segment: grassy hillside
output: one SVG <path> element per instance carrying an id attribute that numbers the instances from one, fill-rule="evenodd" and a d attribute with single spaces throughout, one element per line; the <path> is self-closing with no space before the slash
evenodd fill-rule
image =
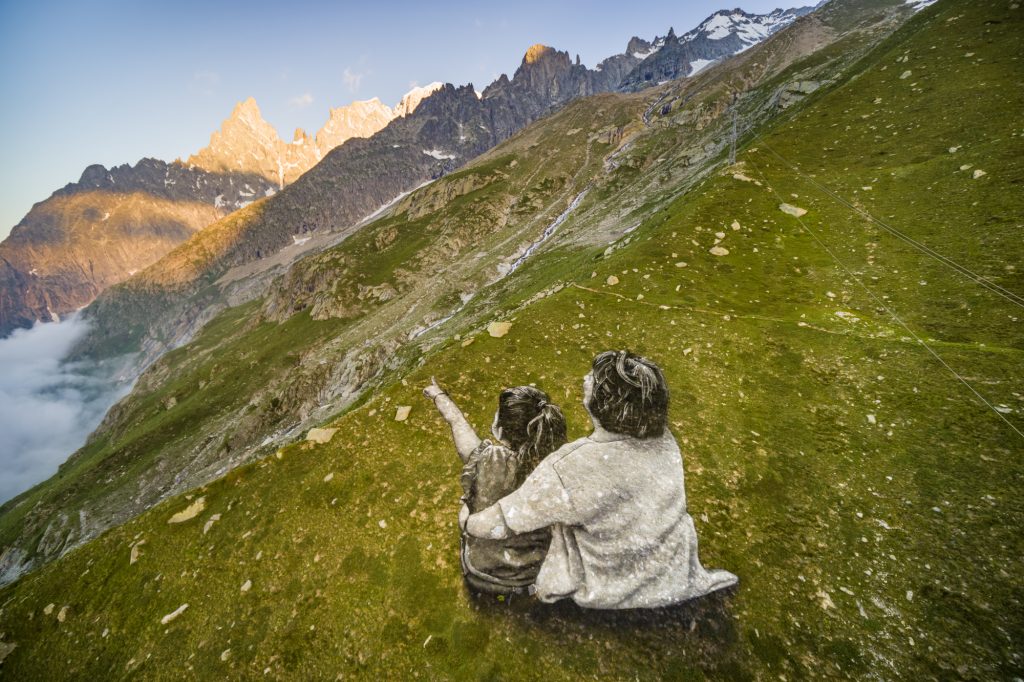
<path id="1" fill-rule="evenodd" d="M 1006 2 L 940 2 L 918 15 L 846 74 L 787 110 L 781 122 L 750 135 L 736 166 L 720 169 L 665 204 L 687 152 L 679 127 L 699 123 L 717 101 L 676 99 L 626 153 L 607 183 L 594 188 L 561 243 L 472 300 L 457 317 L 425 336 L 431 343 L 402 357 L 393 381 L 332 422 L 339 429 L 329 444 L 298 443 L 150 511 L 0 591 L 1 676 L 31 679 L 148 676 L 428 679 L 740 679 L 830 677 L 1003 679 L 1024 675 L 1023 440 L 998 415 L 1024 431 L 1024 311 L 905 244 L 821 191 L 819 184 L 1012 292 L 1024 293 L 1021 182 L 1024 177 L 1020 41 L 1023 11 Z M 672 427 L 684 451 L 688 496 L 706 564 L 739 574 L 738 591 L 641 618 L 469 598 L 461 584 L 457 555 L 458 463 L 444 425 L 418 391 L 434 374 L 482 430 L 489 424 L 497 392 L 508 384 L 536 382 L 565 407 L 572 436 L 586 433 L 580 382 L 595 352 L 627 346 L 662 363 L 673 389 Z M 323 344 L 314 328 L 342 334 L 352 320 L 313 321 L 308 313 L 240 335 L 230 327 L 254 311 L 239 309 L 206 331 L 207 363 L 254 363 L 278 341 Z M 630 193 L 653 209 L 610 249 L 583 233 L 602 234 L 598 212 L 628 217 Z M 889 309 L 1000 411 L 985 407 L 885 309 Z M 239 366 L 223 376 L 242 396 L 252 391 Z M 513 323 L 507 336 L 492 339 L 482 328 L 493 318 Z M 782 200 L 808 211 L 801 222 L 778 209 Z M 169 525 L 170 517 L 195 504 L 195 518 Z M 407 422 L 393 420 L 398 405 L 414 407 Z"/>

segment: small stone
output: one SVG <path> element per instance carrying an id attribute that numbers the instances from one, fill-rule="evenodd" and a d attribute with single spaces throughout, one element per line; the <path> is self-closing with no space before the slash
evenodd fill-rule
<path id="1" fill-rule="evenodd" d="M 220 660 L 225 661 L 227 661 L 230 656 L 231 649 L 229 648 L 223 651 L 220 656 Z"/>
<path id="2" fill-rule="evenodd" d="M 867 416 L 867 420 L 869 424 L 875 425 L 877 422 L 876 416 L 873 414 L 868 414 Z"/>
<path id="3" fill-rule="evenodd" d="M 240 589 L 240 591 L 244 593 L 249 591 L 251 589 L 252 585 L 252 581 L 247 579 L 242 585 Z"/>
<path id="4" fill-rule="evenodd" d="M 167 522 L 169 524 L 175 524 L 184 522 L 193 519 L 205 509 L 205 497 L 200 497 L 183 510 L 170 517 Z"/>
<path id="5" fill-rule="evenodd" d="M 978 179 L 988 174 L 983 170 L 979 169 L 975 169 L 973 172 L 973 179 Z"/>
<path id="6" fill-rule="evenodd" d="M 461 347 L 466 347 L 472 343 L 474 342 L 474 337 L 470 337 L 465 339 L 461 342 Z"/>
<path id="7" fill-rule="evenodd" d="M 912 71 L 910 70 L 906 70 L 898 77 L 902 80 L 908 78 L 912 75 Z"/>
<path id="8" fill-rule="evenodd" d="M 141 546 L 145 544 L 147 540 L 143 539 L 136 543 L 131 547 L 130 556 L 130 565 L 135 564 L 138 560 L 140 556 L 140 550 Z"/>
<path id="9" fill-rule="evenodd" d="M 383 529 L 387 529 L 387 522 L 383 519 L 382 519 L 378 521 L 378 526 Z"/>
<path id="10" fill-rule="evenodd" d="M 487 331 L 490 336 L 496 338 L 501 338 L 507 334 L 511 328 L 512 324 L 509 322 L 492 322 L 487 326 Z"/>
<path id="11" fill-rule="evenodd" d="M 709 250 L 712 255 L 719 256 L 725 256 L 729 254 L 728 249 L 718 246 L 714 246 Z"/>
<path id="12" fill-rule="evenodd" d="M 611 275 L 607 278 L 606 283 L 607 285 L 612 286 L 617 285 L 620 281 L 618 277 L 614 275 Z"/>
<path id="13" fill-rule="evenodd" d="M 329 442 L 337 432 L 340 429 L 334 428 L 314 428 L 308 432 L 306 440 L 319 444 L 325 444 Z"/>
<path id="14" fill-rule="evenodd" d="M 62 623 L 65 622 L 69 608 L 69 606 L 65 605 L 60 610 L 57 616 L 57 620 Z"/>
<path id="15" fill-rule="evenodd" d="M 730 226 L 733 231 L 737 231 L 741 229 L 741 225 L 738 221 L 734 220 L 733 222 L 732 220 L 731 226 Z"/>
<path id="16" fill-rule="evenodd" d="M 822 609 L 826 610 L 835 608 L 835 604 L 831 599 L 829 594 L 823 590 L 819 590 L 816 596 L 819 598 L 819 602 Z"/>
<path id="17" fill-rule="evenodd" d="M 214 524 L 221 519 L 221 514 L 217 513 L 212 515 L 206 522 L 203 529 L 203 535 L 207 534 Z"/>
<path id="18" fill-rule="evenodd" d="M 49 603 L 43 610 L 44 615 L 51 615 L 55 607 L 55 603 Z"/>
<path id="19" fill-rule="evenodd" d="M 165 625 L 169 623 L 175 619 L 190 606 L 186 603 L 180 606 L 174 611 L 162 617 L 161 624 Z"/>
<path id="20" fill-rule="evenodd" d="M 964 171 L 969 170 L 972 166 L 972 164 L 964 164 L 959 167 L 959 171 Z"/>
<path id="21" fill-rule="evenodd" d="M 715 232 L 715 237 L 720 240 L 725 238 L 725 233 L 723 232 Z"/>
<path id="22" fill-rule="evenodd" d="M 783 212 L 796 217 L 801 217 L 807 213 L 807 210 L 787 203 L 783 203 L 779 205 L 779 209 Z"/>
<path id="23" fill-rule="evenodd" d="M 411 412 L 412 407 L 407 405 L 402 406 L 398 406 L 396 409 L 395 418 L 394 416 L 395 421 L 402 422 L 406 421 L 409 416 Z"/>
<path id="24" fill-rule="evenodd" d="M 679 268 L 683 268 L 687 267 L 687 263 L 684 261 L 680 261 L 675 263 L 675 267 Z"/>
<path id="25" fill-rule="evenodd" d="M 323 478 L 323 482 L 327 483 L 334 479 L 334 473 L 330 472 Z"/>
<path id="26" fill-rule="evenodd" d="M 956 153 L 959 149 L 959 147 L 957 146 L 953 146 L 948 148 L 949 153 Z"/>

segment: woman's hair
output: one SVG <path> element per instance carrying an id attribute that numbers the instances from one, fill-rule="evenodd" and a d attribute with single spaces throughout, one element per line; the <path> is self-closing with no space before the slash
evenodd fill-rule
<path id="1" fill-rule="evenodd" d="M 608 431 L 643 439 L 660 437 L 666 428 L 669 402 L 669 390 L 661 369 L 654 362 L 626 351 L 607 351 L 595 356 L 592 367 L 593 382 L 590 400 L 586 407 L 602 427 Z"/>
<path id="2" fill-rule="evenodd" d="M 517 485 L 522 482 L 543 458 L 565 443 L 567 439 L 565 419 L 559 407 L 549 402 L 548 394 L 530 385 L 504 389 L 499 396 L 497 424 L 502 430 L 501 435 L 520 456 L 521 465 Z"/>

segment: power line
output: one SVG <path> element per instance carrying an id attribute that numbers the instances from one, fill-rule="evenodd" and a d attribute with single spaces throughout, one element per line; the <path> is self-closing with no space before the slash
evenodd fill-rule
<path id="1" fill-rule="evenodd" d="M 977 273 L 945 256 L 872 215 L 868 212 L 852 204 L 833 192 L 810 177 L 769 146 L 756 132 L 753 137 L 758 140 L 761 145 L 784 164 L 801 176 L 808 182 L 836 201 L 876 224 L 903 241 L 907 243 L 978 284 L 1018 306 L 1024 309 L 1024 297 L 1006 289 Z"/>
<path id="2" fill-rule="evenodd" d="M 801 226 L 863 290 L 921 345 L 1019 436 L 1024 440 L 1024 433 L 1011 422 L 1000 412 L 965 379 L 948 364 L 889 307 L 853 273 L 800 217 L 795 216 Z M 780 202 L 784 203 L 783 199 L 770 183 L 765 175 L 751 158 L 750 162 L 770 190 Z"/>

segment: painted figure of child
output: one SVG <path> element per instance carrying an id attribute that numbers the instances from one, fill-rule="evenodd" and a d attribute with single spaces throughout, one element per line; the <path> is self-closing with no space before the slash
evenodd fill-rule
<path id="1" fill-rule="evenodd" d="M 433 380 L 424 390 L 424 395 L 431 399 L 451 428 L 456 449 L 464 465 L 460 479 L 463 490 L 460 529 L 468 516 L 489 507 L 521 485 L 541 460 L 566 442 L 566 423 L 561 410 L 549 401 L 547 394 L 528 385 L 505 389 L 499 394 L 498 407 L 492 425 L 493 440 L 481 440 L 448 394 Z M 546 527 L 501 539 L 469 537 L 463 530 L 461 542 L 461 562 L 466 583 L 476 591 L 497 594 L 525 592 L 535 581 L 548 549 L 551 534 Z"/>

